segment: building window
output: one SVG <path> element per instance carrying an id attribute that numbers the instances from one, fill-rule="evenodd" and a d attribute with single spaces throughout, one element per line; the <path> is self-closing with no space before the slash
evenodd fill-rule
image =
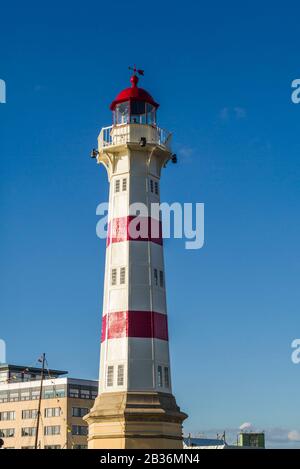
<path id="1" fill-rule="evenodd" d="M 90 399 L 90 390 L 88 389 L 82 389 L 80 392 L 80 397 L 83 399 Z"/>
<path id="2" fill-rule="evenodd" d="M 115 181 L 115 193 L 119 193 L 120 191 L 120 181 L 121 180 L 117 179 Z"/>
<path id="3" fill-rule="evenodd" d="M 56 389 L 55 392 L 55 396 L 58 397 L 65 397 L 66 393 L 64 388 L 59 388 L 61 389 Z"/>
<path id="4" fill-rule="evenodd" d="M 69 393 L 69 397 L 75 398 L 79 398 L 79 389 L 74 388 L 70 388 Z"/>
<path id="5" fill-rule="evenodd" d="M 21 449 L 29 450 L 34 449 L 36 448 L 33 446 L 22 446 Z"/>
<path id="6" fill-rule="evenodd" d="M 60 426 L 56 425 L 58 426 L 45 426 L 44 429 L 44 435 L 59 435 L 60 433 Z"/>
<path id="7" fill-rule="evenodd" d="M 88 446 L 86 445 L 74 444 L 72 448 L 75 449 L 88 449 Z"/>
<path id="8" fill-rule="evenodd" d="M 21 391 L 21 401 L 29 400 L 30 398 L 30 392 L 29 390 L 27 391 Z"/>
<path id="9" fill-rule="evenodd" d="M 16 436 L 15 435 L 15 429 L 13 428 L 7 428 L 5 429 L 0 429 L 0 437 L 4 438 L 8 438 Z"/>
<path id="10" fill-rule="evenodd" d="M 57 449 L 61 449 L 61 445 L 46 445 L 45 444 L 44 449 L 50 449 L 54 450 Z"/>
<path id="11" fill-rule="evenodd" d="M 21 430 L 21 435 L 22 437 L 31 436 L 35 436 L 36 434 L 36 427 L 23 427 Z"/>
<path id="12" fill-rule="evenodd" d="M 88 434 L 88 428 L 87 426 L 73 425 L 72 426 L 72 435 L 76 435 L 85 436 Z"/>
<path id="13" fill-rule="evenodd" d="M 123 365 L 118 365 L 117 374 L 117 385 L 119 386 L 123 386 L 124 384 L 124 365 L 122 364 Z"/>
<path id="14" fill-rule="evenodd" d="M 39 399 L 40 391 L 38 390 L 32 390 L 31 393 L 31 398 L 32 400 L 36 400 Z"/>
<path id="15" fill-rule="evenodd" d="M 37 417 L 38 411 L 37 409 L 30 409 L 28 410 L 22 410 L 22 419 L 35 419 Z"/>
<path id="16" fill-rule="evenodd" d="M 164 367 L 164 384 L 166 388 L 169 388 L 170 384 L 169 372 L 169 368 L 168 367 Z"/>
<path id="17" fill-rule="evenodd" d="M 93 399 L 93 400 L 97 398 L 98 394 L 98 390 L 92 390 L 91 393 L 91 399 Z"/>
<path id="18" fill-rule="evenodd" d="M 112 366 L 108 366 L 107 369 L 107 386 L 109 387 L 113 386 L 113 379 L 114 367 Z"/>
<path id="19" fill-rule="evenodd" d="M 47 399 L 51 399 L 56 397 L 55 392 L 55 390 L 53 389 L 45 389 L 44 392 L 44 398 Z"/>
<path id="20" fill-rule="evenodd" d="M 122 191 L 126 191 L 127 189 L 127 178 L 123 178 L 122 181 Z"/>
<path id="21" fill-rule="evenodd" d="M 159 275 L 160 287 L 163 288 L 164 286 L 164 275 L 163 271 L 160 270 Z"/>
<path id="22" fill-rule="evenodd" d="M 0 383 L 7 383 L 8 379 L 8 371 L 0 371 Z"/>
<path id="23" fill-rule="evenodd" d="M 17 392 L 11 392 L 9 397 L 9 401 L 11 402 L 18 401 L 19 399 L 19 393 Z"/>
<path id="24" fill-rule="evenodd" d="M 156 180 L 154 184 L 155 194 L 158 195 L 159 194 L 158 187 L 158 183 Z"/>
<path id="25" fill-rule="evenodd" d="M 60 407 L 57 407 L 53 408 L 46 408 L 44 413 L 45 417 L 59 417 L 61 413 L 61 409 Z"/>
<path id="26" fill-rule="evenodd" d="M 111 271 L 111 285 L 113 286 L 117 284 L 117 269 L 115 268 L 114 267 Z"/>
<path id="27" fill-rule="evenodd" d="M 87 414 L 88 414 L 89 410 L 88 408 L 72 407 L 72 417 L 82 417 Z"/>
<path id="28" fill-rule="evenodd" d="M 126 273 L 126 269 L 125 267 L 121 267 L 120 270 L 120 284 L 125 284 L 125 283 L 126 277 L 125 279 Z"/>
<path id="29" fill-rule="evenodd" d="M 154 285 L 157 286 L 158 286 L 158 271 L 155 267 L 154 269 Z"/>
<path id="30" fill-rule="evenodd" d="M 162 366 L 158 366 L 158 387 L 162 387 L 163 386 L 162 377 Z"/>
<path id="31" fill-rule="evenodd" d="M 15 411 L 4 411 L 6 412 L 1 412 L 0 415 L 0 420 L 3 421 L 11 420 L 15 420 Z"/>
<path id="32" fill-rule="evenodd" d="M 6 402 L 8 402 L 8 393 L 6 392 L 1 392 L 0 395 L 0 401 L 1 403 Z"/>

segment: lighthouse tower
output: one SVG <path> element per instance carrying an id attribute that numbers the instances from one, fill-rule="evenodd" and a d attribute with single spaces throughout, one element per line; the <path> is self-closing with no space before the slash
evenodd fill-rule
<path id="1" fill-rule="evenodd" d="M 89 425 L 89 448 L 182 448 L 182 422 L 188 416 L 180 411 L 172 394 L 166 297 L 166 287 L 162 237 L 159 211 L 151 210 L 152 205 L 160 203 L 160 182 L 161 170 L 172 157 L 170 133 L 158 127 L 156 117 L 158 105 L 148 92 L 138 86 L 138 70 L 134 69 L 130 87 L 121 91 L 111 105 L 113 116 L 113 126 L 102 128 L 98 140 L 98 150 L 94 152 L 98 163 L 102 163 L 106 168 L 110 185 L 108 223 L 101 344 L 99 394 L 91 411 L 85 418 Z"/>

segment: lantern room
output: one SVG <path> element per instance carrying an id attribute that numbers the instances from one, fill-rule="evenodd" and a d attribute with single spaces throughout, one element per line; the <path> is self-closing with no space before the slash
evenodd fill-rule
<path id="1" fill-rule="evenodd" d="M 156 125 L 156 111 L 159 106 L 159 104 L 155 102 L 151 95 L 144 89 L 137 86 L 139 80 L 135 73 L 131 78 L 131 87 L 127 88 L 120 92 L 111 105 L 110 108 L 113 112 L 113 121 L 114 125 L 131 124 L 139 124 Z"/>

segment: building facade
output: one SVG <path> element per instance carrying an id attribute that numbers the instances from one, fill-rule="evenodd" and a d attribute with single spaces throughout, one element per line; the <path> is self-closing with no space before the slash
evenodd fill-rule
<path id="1" fill-rule="evenodd" d="M 43 382 L 40 419 L 38 437 L 38 449 L 86 449 L 88 428 L 82 417 L 88 413 L 92 406 L 97 395 L 98 381 L 68 378 L 66 371 L 48 370 Z M 37 368 L 8 365 L 0 365 L 0 436 L 4 441 L 3 449 L 34 449 L 37 426 L 38 403 L 40 394 L 41 374 L 41 369 Z"/>
<path id="2" fill-rule="evenodd" d="M 265 436 L 264 432 L 252 432 L 248 431 L 250 432 L 240 432 L 238 436 L 238 446 L 248 447 L 253 448 L 265 448 Z"/>

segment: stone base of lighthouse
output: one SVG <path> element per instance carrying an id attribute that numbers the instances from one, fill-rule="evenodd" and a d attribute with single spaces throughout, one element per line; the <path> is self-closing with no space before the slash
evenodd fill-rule
<path id="1" fill-rule="evenodd" d="M 187 418 L 186 414 L 180 411 L 173 395 L 155 392 L 117 392 L 115 393 L 104 393 L 98 396 L 93 407 L 88 415 L 84 418 L 89 426 L 88 449 L 182 449 L 182 422 Z"/>

